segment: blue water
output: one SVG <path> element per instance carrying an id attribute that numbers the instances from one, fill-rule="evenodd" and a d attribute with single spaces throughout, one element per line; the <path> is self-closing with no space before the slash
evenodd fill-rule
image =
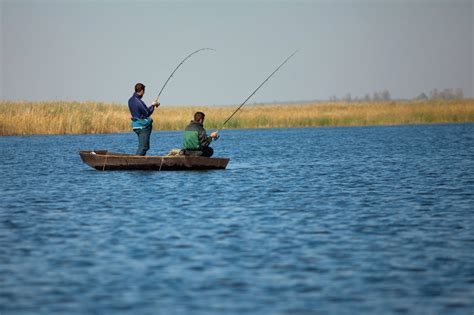
<path id="1" fill-rule="evenodd" d="M 132 153 L 137 147 L 134 133 L 103 135 L 0 137 L 1 175 L 0 208 L 0 314 L 7 314 L 337 314 L 396 313 L 423 314 L 472 314 L 474 310 L 474 124 L 451 125 L 249 130 L 225 131 L 214 146 L 217 156 L 231 157 L 227 170 L 190 172 L 96 171 L 81 162 L 77 151 L 84 149 L 103 149 Z M 159 155 L 180 144 L 180 132 L 153 132 L 150 155 Z"/>

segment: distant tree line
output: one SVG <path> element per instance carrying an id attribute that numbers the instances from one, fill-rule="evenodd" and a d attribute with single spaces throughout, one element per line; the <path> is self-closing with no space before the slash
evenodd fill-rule
<path id="1" fill-rule="evenodd" d="M 464 99 L 464 95 L 463 90 L 459 88 L 455 89 L 450 88 L 441 90 L 435 89 L 426 94 L 424 92 L 415 97 L 414 100 L 459 100 Z M 330 97 L 330 101 L 335 102 L 341 101 L 346 102 L 377 102 L 392 101 L 391 93 L 386 89 L 379 92 L 375 92 L 372 94 L 366 94 L 362 97 L 352 97 L 350 93 L 347 93 L 344 97 L 339 98 L 335 95 Z"/>
<path id="2" fill-rule="evenodd" d="M 335 95 L 330 98 L 330 101 L 337 102 L 337 101 L 352 102 L 376 102 L 389 101 L 391 100 L 391 96 L 390 92 L 386 89 L 384 90 L 379 92 L 375 92 L 371 95 L 372 94 L 365 94 L 365 96 L 361 97 L 352 97 L 350 93 L 348 93 L 343 97 L 339 99 L 336 95 L 335 97 Z"/>
<path id="3" fill-rule="evenodd" d="M 458 88 L 456 89 L 447 89 L 441 90 L 435 89 L 428 93 L 428 96 L 424 93 L 422 93 L 416 97 L 415 96 L 415 100 L 459 100 L 464 99 L 464 94 L 462 89 Z"/>

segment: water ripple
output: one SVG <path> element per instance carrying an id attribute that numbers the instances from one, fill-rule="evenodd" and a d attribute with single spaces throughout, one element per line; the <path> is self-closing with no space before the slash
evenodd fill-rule
<path id="1" fill-rule="evenodd" d="M 222 140 L 214 145 L 217 155 L 232 157 L 227 171 L 181 172 L 98 172 L 82 164 L 77 153 L 81 149 L 106 148 L 115 151 L 133 152 L 136 140 L 133 134 L 66 136 L 0 137 L 2 164 L 0 227 L 0 313 L 5 314 L 65 314 L 69 313 L 200 314 L 434 313 L 470 313 L 474 308 L 474 253 L 471 249 L 474 243 L 474 158 L 474 124 L 454 125 L 225 131 Z M 152 135 L 152 154 L 161 154 L 179 145 L 181 133 L 157 132 Z M 29 152 L 20 158 L 16 152 Z"/>

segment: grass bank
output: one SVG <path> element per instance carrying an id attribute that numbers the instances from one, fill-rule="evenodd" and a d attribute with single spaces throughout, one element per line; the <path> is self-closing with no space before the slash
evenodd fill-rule
<path id="1" fill-rule="evenodd" d="M 353 126 L 444 123 L 474 122 L 474 100 L 463 100 L 459 101 L 447 101 L 360 103 L 330 103 L 262 105 L 247 105 L 227 124 L 225 128 L 277 128 L 335 126 Z M 82 103 L 76 102 L 0 102 L 0 135 L 71 134 L 90 134 L 123 132 L 130 131 L 130 115 L 127 106 L 122 105 L 87 102 Z M 216 129 L 237 107 L 175 107 L 165 104 L 154 113 L 154 130 L 182 130 L 191 119 L 194 112 L 200 110 L 206 113 L 206 129 Z"/>

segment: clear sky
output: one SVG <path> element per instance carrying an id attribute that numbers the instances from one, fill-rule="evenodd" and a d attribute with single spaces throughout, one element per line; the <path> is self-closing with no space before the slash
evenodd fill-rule
<path id="1" fill-rule="evenodd" d="M 463 88 L 465 96 L 474 97 L 474 0 L 445 0 L 257 1 L 43 1 L 1 0 L 1 22 L 1 96 L 1 100 L 20 100 L 43 101 L 47 100 L 96 101 L 126 103 L 137 81 L 147 85 L 145 101 L 149 102 L 157 93 L 173 69 L 190 52 L 203 47 L 213 47 L 217 52 L 202 52 L 187 61 L 170 81 L 160 100 L 162 104 L 219 105 L 241 103 L 294 49 L 300 51 L 248 102 L 264 102 L 327 99 L 334 95 L 341 97 L 348 93 L 358 97 L 388 88 L 394 98 L 410 98 L 433 89 Z"/>

